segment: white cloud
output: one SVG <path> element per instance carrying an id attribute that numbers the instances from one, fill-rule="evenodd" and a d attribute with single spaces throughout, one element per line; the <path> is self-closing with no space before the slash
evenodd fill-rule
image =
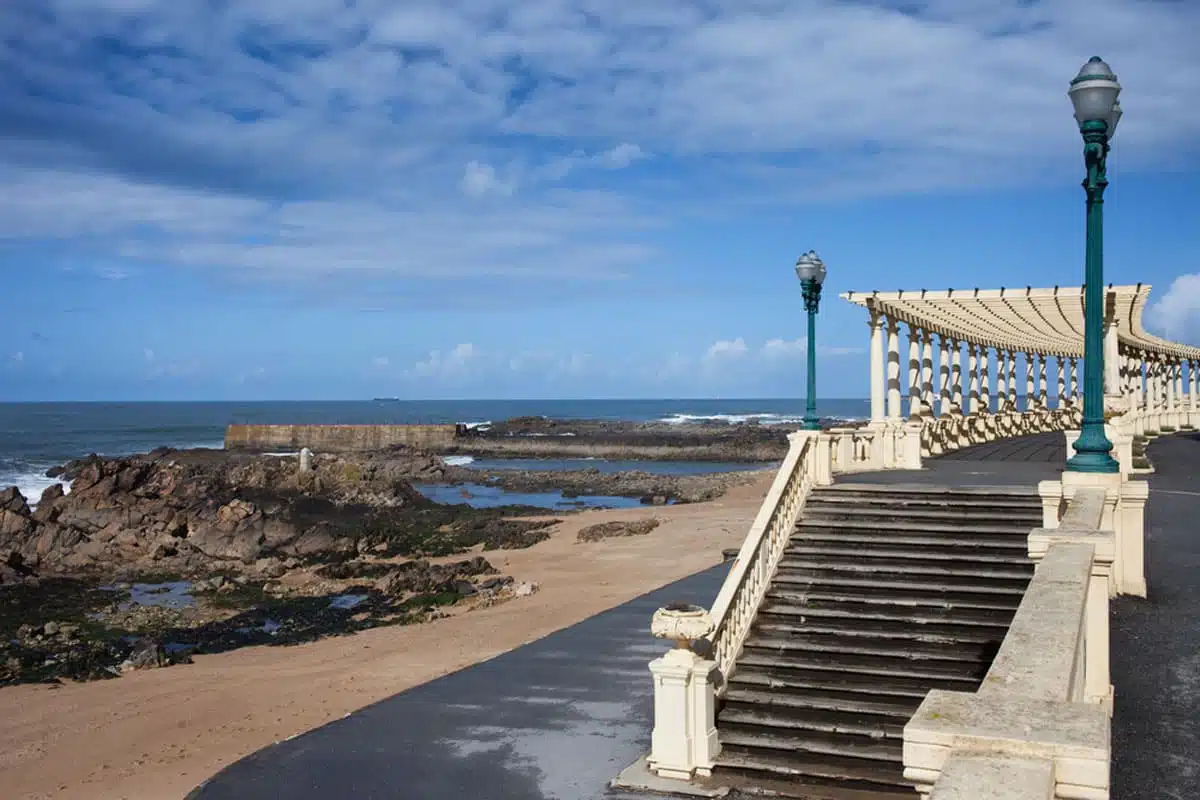
<path id="1" fill-rule="evenodd" d="M 803 359 L 807 357 L 807 337 L 801 337 L 794 340 L 774 339 L 768 340 L 763 346 L 760 352 L 765 359 L 772 361 L 794 358 Z M 818 343 L 816 347 L 818 355 L 825 356 L 840 356 L 861 354 L 865 352 L 865 348 L 857 347 L 831 346 Z"/>
<path id="2" fill-rule="evenodd" d="M 1200 346 L 1200 273 L 1180 275 L 1172 283 L 1169 289 L 1146 309 L 1146 325 L 1161 333 L 1164 337 Z"/>
<path id="3" fill-rule="evenodd" d="M 1066 83 L 1093 51 L 1107 56 L 1125 84 L 1128 110 L 1117 143 L 1123 169 L 1176 165 L 1200 134 L 1200 108 L 1192 101 L 1200 72 L 1194 53 L 1200 3 L 1094 0 L 1083 14 L 1076 0 L 930 0 L 917 4 L 799 0 L 604 3 L 593 0 L 408 0 L 404 3 L 264 0 L 211 6 L 170 0 L 52 0 L 53 13 L 31 13 L 34 3 L 18 3 L 0 19 L 0 68 L 9 79 L 0 88 L 0 240 L 35 246 L 44 239 L 111 265 L 112 277 L 149 265 L 220 267 L 241 278 L 297 279 L 359 272 L 392 278 L 528 277 L 569 280 L 621 277 L 656 262 L 638 230 L 713 203 L 806 201 L 1048 180 L 1076 180 L 1078 139 L 1065 96 Z M 641 195 L 619 172 L 651 153 L 666 165 L 658 196 Z"/>
<path id="4" fill-rule="evenodd" d="M 461 343 L 445 354 L 438 350 L 432 351 L 427 359 L 416 363 L 408 373 L 410 376 L 424 378 L 458 378 L 467 375 L 470 367 L 479 364 L 484 354 L 472 343 Z"/>
<path id="5" fill-rule="evenodd" d="M 11 360 L 16 363 L 19 364 L 23 362 L 25 357 L 23 351 L 17 351 L 11 355 Z"/>
<path id="6" fill-rule="evenodd" d="M 143 352 L 144 358 L 147 362 L 152 362 L 155 358 L 155 351 L 149 348 L 144 348 Z"/>
<path id="7" fill-rule="evenodd" d="M 465 167 L 460 183 L 460 187 L 463 193 L 469 197 L 478 198 L 493 194 L 505 196 L 511 196 L 515 190 L 513 182 L 506 182 L 499 179 L 494 168 L 490 165 L 481 163 L 477 161 L 469 161 Z"/>
<path id="8" fill-rule="evenodd" d="M 737 359 L 747 354 L 748 348 L 743 338 L 739 338 L 732 340 L 720 340 L 716 342 L 707 349 L 705 356 L 706 360 Z"/>
<path id="9" fill-rule="evenodd" d="M 390 361 L 389 357 L 385 356 L 377 356 L 372 359 L 372 365 L 377 368 L 381 368 L 389 366 Z"/>
<path id="10" fill-rule="evenodd" d="M 538 171 L 539 175 L 550 180 L 561 180 L 574 171 L 585 168 L 597 168 L 616 170 L 627 168 L 635 162 L 649 157 L 649 154 L 636 144 L 624 142 L 608 150 L 591 154 L 578 150 L 568 156 L 552 159 Z"/>

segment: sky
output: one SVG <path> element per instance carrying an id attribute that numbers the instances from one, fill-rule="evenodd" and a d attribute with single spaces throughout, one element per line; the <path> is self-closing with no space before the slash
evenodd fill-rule
<path id="1" fill-rule="evenodd" d="M 821 395 L 860 398 L 868 394 L 866 314 L 836 295 L 849 290 L 1076 285 L 1082 283 L 1084 212 L 1082 147 L 1065 88 L 1088 56 L 1103 55 L 1122 81 L 1123 117 L 1109 161 L 1105 253 L 1107 282 L 1153 284 L 1146 326 L 1160 335 L 1200 345 L 1200 221 L 1193 188 L 1200 175 L 1200 3 L 1178 0 L 933 0 L 922 2 L 747 0 L 4 0 L 0 5 L 0 400 L 234 400 L 406 398 L 803 397 L 806 320 L 794 260 L 814 248 L 829 268 L 817 328 Z"/>

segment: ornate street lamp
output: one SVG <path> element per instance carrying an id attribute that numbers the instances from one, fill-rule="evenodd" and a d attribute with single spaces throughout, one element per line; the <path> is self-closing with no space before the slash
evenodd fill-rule
<path id="1" fill-rule="evenodd" d="M 816 408 L 816 391 L 815 320 L 819 307 L 821 288 L 826 275 L 826 267 L 814 251 L 810 250 L 798 259 L 795 267 L 796 273 L 801 282 L 808 326 L 807 341 L 807 378 L 806 411 L 802 428 L 808 430 L 819 430 L 820 426 Z"/>
<path id="2" fill-rule="evenodd" d="M 1110 67 L 1100 57 L 1092 57 L 1081 69 L 1071 84 L 1068 92 L 1084 142 L 1084 156 L 1087 173 L 1083 185 L 1087 199 L 1086 228 L 1085 289 L 1084 393 L 1081 433 L 1074 445 L 1076 454 L 1067 460 L 1066 469 L 1073 472 L 1114 473 L 1119 471 L 1119 464 L 1109 455 L 1113 445 L 1106 436 L 1104 426 L 1104 381 L 1103 328 L 1104 305 L 1102 245 L 1103 241 L 1103 194 L 1107 185 L 1106 162 L 1111 140 L 1122 113 L 1117 99 L 1122 88 Z"/>

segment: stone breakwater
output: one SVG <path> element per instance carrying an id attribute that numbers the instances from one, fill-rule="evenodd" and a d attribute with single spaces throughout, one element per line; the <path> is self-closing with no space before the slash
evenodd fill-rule
<path id="1" fill-rule="evenodd" d="M 399 446 L 442 453 L 488 457 L 579 458 L 589 457 L 619 460 L 667 460 L 769 462 L 782 460 L 787 450 L 787 435 L 796 425 L 774 425 L 710 423 L 625 422 L 596 420 L 557 420 L 539 417 L 524 417 L 480 426 L 454 425 L 230 425 L 226 431 L 225 444 L 227 450 L 267 451 L 311 449 L 317 452 L 352 453 L 378 452 Z M 823 420 L 823 424 L 834 425 L 837 420 Z"/>
<path id="2" fill-rule="evenodd" d="M 434 450 L 450 445 L 464 430 L 463 426 L 449 425 L 292 425 L 270 424 L 234 424 L 227 427 L 224 442 L 226 450 L 298 450 L 305 447 L 322 452 L 358 452 L 375 451 L 400 446 L 417 449 Z"/>

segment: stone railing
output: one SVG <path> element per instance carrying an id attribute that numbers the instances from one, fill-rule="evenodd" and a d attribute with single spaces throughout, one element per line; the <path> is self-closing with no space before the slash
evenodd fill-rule
<path id="1" fill-rule="evenodd" d="M 1038 566 L 993 663 L 977 693 L 932 690 L 904 729 L 904 775 L 930 800 L 965 800 L 984 797 L 1008 800 L 1058 799 L 1107 800 L 1110 790 L 1110 721 L 1113 697 L 1109 666 L 1109 596 L 1144 584 L 1141 559 L 1142 517 L 1146 495 L 1145 483 L 1123 481 L 1117 476 L 1065 473 L 1066 483 L 1047 481 L 1040 485 L 1046 526 L 1030 532 L 1027 551 Z"/>
<path id="2" fill-rule="evenodd" d="M 722 678 L 729 674 L 754 621 L 757 611 L 786 548 L 811 488 L 819 483 L 828 483 L 828 462 L 818 458 L 818 453 L 828 458 L 828 452 L 817 431 L 799 431 L 789 435 L 790 449 L 710 610 L 714 629 L 708 638 L 719 674 Z"/>
<path id="3" fill-rule="evenodd" d="M 1059 408 L 1039 408 L 1018 412 L 1013 410 L 965 415 L 951 414 L 921 418 L 921 456 L 925 457 L 955 451 L 964 447 L 1002 439 L 1046 432 L 1065 431 L 1080 425 L 1080 406 L 1067 405 Z"/>

